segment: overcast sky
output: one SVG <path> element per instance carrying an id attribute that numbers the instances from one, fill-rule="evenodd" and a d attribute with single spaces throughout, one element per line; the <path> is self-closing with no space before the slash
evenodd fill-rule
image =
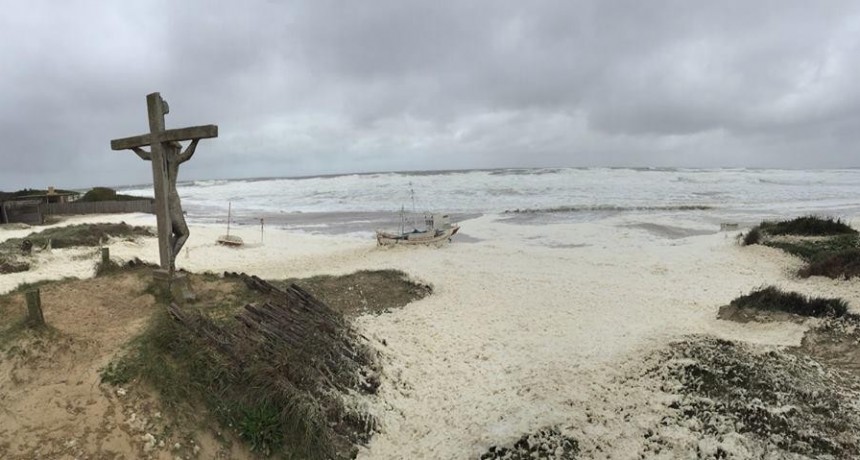
<path id="1" fill-rule="evenodd" d="M 285 176 L 368 171 L 544 166 L 858 167 L 860 159 L 860 1 L 597 1 L 407 1 L 403 0 L 333 1 L 86 1 L 0 0 L 0 190 L 45 186 L 80 187 L 151 182 L 151 168 L 132 153 L 110 151 L 109 140 L 148 132 L 145 95 L 158 90 L 170 105 L 167 128 L 217 123 L 220 137 L 202 141 L 193 160 L 183 165 L 179 179 Z"/>

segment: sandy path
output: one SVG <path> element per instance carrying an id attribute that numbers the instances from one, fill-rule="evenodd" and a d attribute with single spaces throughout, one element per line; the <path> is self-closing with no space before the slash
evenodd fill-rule
<path id="1" fill-rule="evenodd" d="M 107 284 L 104 280 L 45 287 L 41 290 L 45 321 L 59 330 L 57 334 L 44 338 L 26 339 L 5 355 L 0 367 L 0 394 L 4 404 L 4 425 L 0 430 L 0 438 L 5 440 L 0 450 L 6 458 L 60 458 L 88 453 L 111 459 L 118 454 L 137 452 L 140 436 L 127 425 L 128 408 L 137 403 L 130 398 L 120 398 L 107 387 L 100 386 L 99 370 L 105 366 L 121 345 L 140 330 L 154 307 L 150 296 L 143 293 L 143 286 L 137 277 L 126 276 Z M 138 293 L 130 297 L 117 298 L 116 291 Z M 23 310 L 23 298 L 13 302 L 13 306 Z"/>

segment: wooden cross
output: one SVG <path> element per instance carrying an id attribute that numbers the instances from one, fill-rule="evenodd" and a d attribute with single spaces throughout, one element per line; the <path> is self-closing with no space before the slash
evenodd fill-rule
<path id="1" fill-rule="evenodd" d="M 150 146 L 159 245 L 160 261 L 161 269 L 170 270 L 174 256 L 170 242 L 172 227 L 170 217 L 168 195 L 169 180 L 167 173 L 167 160 L 164 145 L 165 143 L 218 137 L 218 129 L 217 125 L 207 125 L 176 129 L 165 130 L 164 114 L 169 113 L 169 107 L 166 101 L 157 92 L 147 95 L 147 102 L 150 133 L 126 138 L 111 140 L 111 150 L 122 150 Z"/>

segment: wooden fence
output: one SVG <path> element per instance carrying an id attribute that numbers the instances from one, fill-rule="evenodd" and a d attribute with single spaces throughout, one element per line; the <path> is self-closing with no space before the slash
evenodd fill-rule
<path id="1" fill-rule="evenodd" d="M 0 223 L 24 223 L 34 225 L 42 224 L 44 220 L 40 211 L 40 206 L 38 201 L 11 201 L 9 202 L 0 202 Z"/>
<path id="2" fill-rule="evenodd" d="M 154 213 L 154 204 L 153 200 L 136 200 L 132 201 L 112 201 L 90 202 L 52 203 L 47 203 L 41 204 L 39 208 L 44 215 L 65 215 L 92 214 L 127 213 L 139 212 L 144 213 Z"/>

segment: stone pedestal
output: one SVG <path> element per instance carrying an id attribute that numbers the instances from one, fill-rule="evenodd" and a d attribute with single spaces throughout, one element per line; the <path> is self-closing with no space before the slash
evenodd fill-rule
<path id="1" fill-rule="evenodd" d="M 169 270 L 159 269 L 153 270 L 153 280 L 159 291 L 171 301 L 182 304 L 197 299 L 191 288 L 188 278 L 184 273 L 175 272 L 171 278 Z"/>

